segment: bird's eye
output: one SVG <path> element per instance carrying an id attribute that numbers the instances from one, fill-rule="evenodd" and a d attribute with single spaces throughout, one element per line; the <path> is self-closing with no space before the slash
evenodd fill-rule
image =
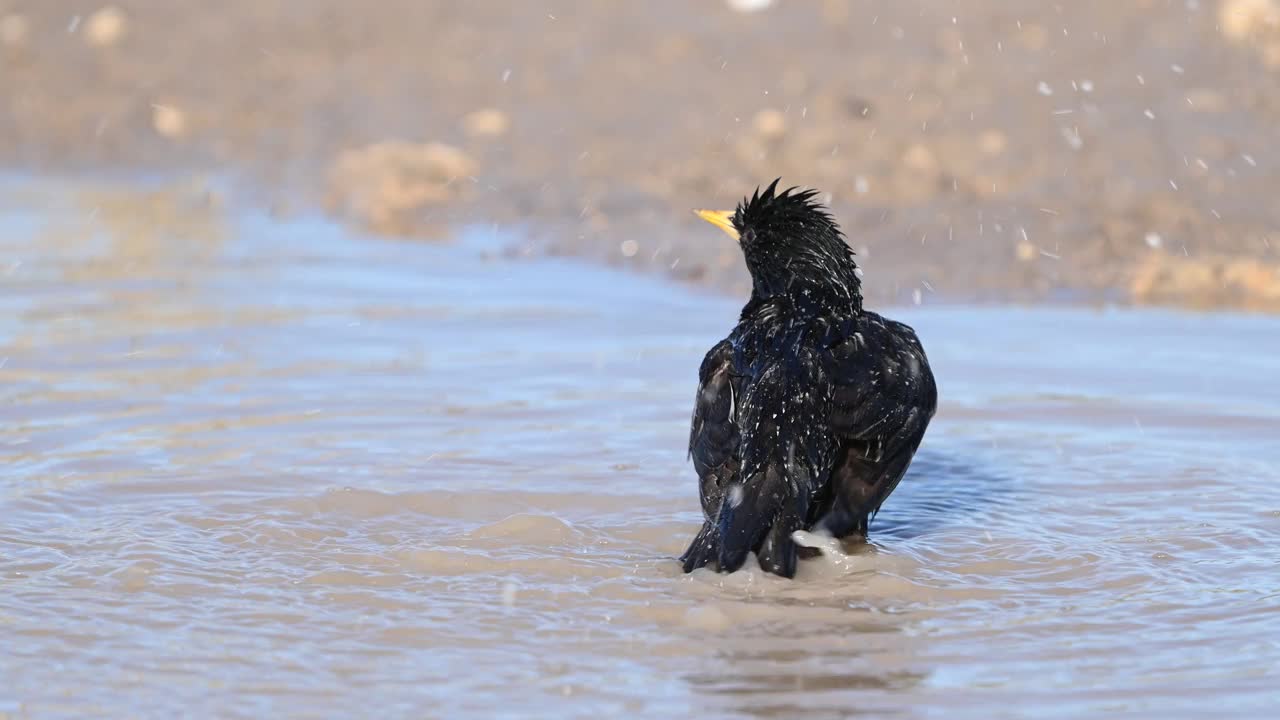
<path id="1" fill-rule="evenodd" d="M 755 240 L 755 231 L 752 229 L 748 229 L 742 233 L 740 240 L 741 244 L 749 244 Z"/>

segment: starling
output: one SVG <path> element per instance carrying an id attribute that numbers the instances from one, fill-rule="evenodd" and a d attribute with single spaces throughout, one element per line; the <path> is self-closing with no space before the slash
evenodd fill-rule
<path id="1" fill-rule="evenodd" d="M 836 221 L 815 199 L 816 191 L 777 190 L 778 179 L 730 211 L 696 211 L 699 216 L 724 230 L 740 244 L 753 283 L 752 293 L 731 333 L 709 350 L 701 364 L 688 450 L 697 473 L 705 523 L 681 558 L 685 573 L 710 564 L 723 573 L 737 571 L 754 551 L 763 570 L 794 578 L 799 550 L 791 537 L 796 530 L 825 531 L 838 538 L 866 536 L 870 519 L 904 476 L 936 409 L 936 385 L 924 351 L 912 327 L 863 309 L 859 269 Z"/>

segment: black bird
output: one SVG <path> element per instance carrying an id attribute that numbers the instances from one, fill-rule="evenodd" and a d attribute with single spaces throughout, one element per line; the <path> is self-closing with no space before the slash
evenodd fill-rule
<path id="1" fill-rule="evenodd" d="M 836 221 L 815 199 L 816 191 L 776 190 L 778 179 L 730 211 L 696 211 L 740 243 L 754 287 L 734 330 L 708 352 L 701 365 L 688 451 L 698 474 L 705 523 L 681 558 L 686 573 L 710 563 L 723 573 L 738 570 L 753 550 L 764 570 L 789 578 L 796 573 L 798 549 L 791 537 L 796 530 L 824 530 L 836 537 L 866 536 L 869 520 L 903 477 L 936 409 L 936 385 L 924 351 L 913 329 L 862 308 L 860 271 Z"/>

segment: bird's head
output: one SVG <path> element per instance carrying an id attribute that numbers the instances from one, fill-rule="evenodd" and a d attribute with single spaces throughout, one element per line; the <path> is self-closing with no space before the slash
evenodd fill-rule
<path id="1" fill-rule="evenodd" d="M 753 282 L 753 296 L 764 299 L 780 295 L 788 295 L 802 305 L 861 304 L 859 272 L 850 249 L 833 217 L 815 200 L 816 190 L 798 191 L 795 187 L 778 193 L 776 180 L 764 189 L 745 199 L 732 211 L 695 210 L 702 219 L 719 227 L 739 243 Z"/>

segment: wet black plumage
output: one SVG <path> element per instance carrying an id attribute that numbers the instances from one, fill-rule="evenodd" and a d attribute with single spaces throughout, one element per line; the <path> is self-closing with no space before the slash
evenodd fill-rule
<path id="1" fill-rule="evenodd" d="M 903 477 L 936 409 L 936 386 L 924 351 L 912 328 L 863 309 L 859 270 L 835 220 L 815 201 L 815 191 L 777 190 L 777 180 L 741 203 L 733 213 L 699 213 L 738 239 L 753 281 L 753 292 L 732 332 L 709 351 L 701 365 L 688 449 L 699 478 L 705 523 L 681 559 L 686 573 L 709 564 L 726 573 L 739 569 L 753 550 L 764 570 L 787 577 L 795 576 L 798 550 L 791 536 L 796 529 L 822 529 L 837 537 L 865 536 L 869 520 Z"/>

